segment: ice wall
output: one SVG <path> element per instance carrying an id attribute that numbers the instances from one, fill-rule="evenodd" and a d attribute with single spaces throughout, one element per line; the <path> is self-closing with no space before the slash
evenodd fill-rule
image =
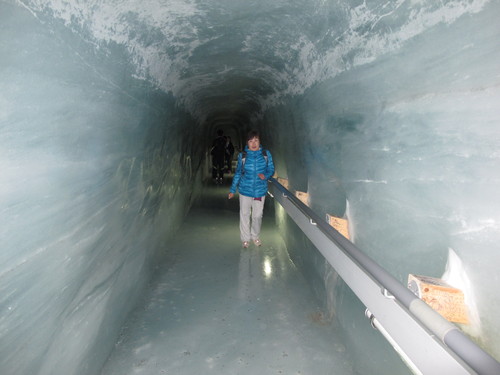
<path id="1" fill-rule="evenodd" d="M 293 188 L 310 193 L 312 207 L 319 212 L 348 216 L 356 243 L 404 283 L 408 272 L 440 276 L 446 269 L 465 289 L 476 314 L 467 330 L 491 353 L 500 359 L 499 324 L 494 320 L 500 301 L 495 289 L 500 205 L 498 198 L 499 93 L 498 2 L 485 0 L 302 1 L 152 0 L 61 1 L 57 0 L 0 0 L 0 210 L 1 214 L 0 293 L 0 372 L 22 374 L 95 374 L 112 347 L 118 329 L 159 258 L 169 258 L 166 240 L 181 220 L 200 185 L 207 134 L 221 124 L 246 129 L 253 125 L 262 129 L 264 142 L 273 152 L 278 174 L 288 177 Z M 288 247 L 335 320 L 346 328 L 346 339 L 354 353 L 370 352 L 372 339 L 382 351 L 383 367 L 369 368 L 372 357 L 360 356 L 358 371 L 381 371 L 399 362 L 367 326 L 361 306 L 328 266 L 311 251 L 306 258 L 291 240 Z M 293 240 L 301 237 L 289 227 L 282 227 Z"/>
<path id="2" fill-rule="evenodd" d="M 196 127 L 191 117 L 175 106 L 172 97 L 133 77 L 133 72 L 121 56 L 121 47 L 113 46 L 100 51 L 69 32 L 56 20 L 37 18 L 21 7 L 0 2 L 0 244 L 0 374 L 96 374 L 115 343 L 120 326 L 158 261 L 171 257 L 166 241 L 179 225 L 195 192 L 196 163 L 201 161 L 200 149 L 193 137 Z"/>
<path id="3" fill-rule="evenodd" d="M 274 125 L 270 135 L 289 146 L 276 159 L 284 164 L 277 168 L 295 190 L 308 191 L 311 207 L 320 213 L 348 217 L 354 237 L 354 242 L 404 284 L 409 273 L 440 277 L 447 269 L 445 278 L 465 292 L 471 323 L 462 328 L 498 359 L 500 357 L 499 326 L 495 320 L 500 304 L 495 284 L 497 279 L 499 227 L 499 147 L 500 143 L 499 72 L 500 50 L 496 47 L 500 29 L 494 19 L 499 10 L 498 4 L 490 4 L 481 13 L 462 17 L 451 24 L 439 24 L 392 52 L 316 85 L 299 97 L 290 98 L 284 105 L 268 111 L 264 122 Z M 295 239 L 288 245 L 299 244 L 295 259 L 318 278 L 323 278 L 326 289 L 322 291 L 316 278 L 315 289 L 325 298 L 326 308 L 341 321 L 362 363 L 366 347 L 356 342 L 359 337 L 370 337 L 358 313 L 362 309 L 319 257 L 301 255 L 308 242 Z M 376 356 L 359 365 L 366 370 L 378 360 Z M 281 226 L 290 233 L 294 225 L 284 222 Z"/>

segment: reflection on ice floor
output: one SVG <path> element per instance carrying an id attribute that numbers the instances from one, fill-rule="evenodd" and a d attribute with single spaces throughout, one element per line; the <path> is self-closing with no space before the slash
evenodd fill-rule
<path id="1" fill-rule="evenodd" d="M 102 375 L 120 374 L 315 374 L 352 374 L 344 346 L 338 340 L 333 326 L 321 320 L 317 304 L 304 280 L 287 255 L 284 243 L 277 232 L 270 213 L 264 219 L 262 236 L 263 246 L 259 248 L 252 245 L 249 249 L 242 249 L 239 239 L 238 220 L 238 200 L 226 200 L 227 187 L 209 187 L 199 205 L 193 208 L 173 242 L 178 254 L 174 264 L 167 268 L 157 277 L 144 301 L 144 306 L 138 309 L 127 323 L 119 342 L 103 370 Z M 224 207 L 216 210 L 214 203 Z"/>

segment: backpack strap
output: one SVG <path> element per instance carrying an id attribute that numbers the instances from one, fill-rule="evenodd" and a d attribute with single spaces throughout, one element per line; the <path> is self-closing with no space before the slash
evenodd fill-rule
<path id="1" fill-rule="evenodd" d="M 245 168 L 244 168 L 246 160 L 247 153 L 244 149 L 241 153 L 242 157 L 241 171 L 241 175 L 244 175 L 245 171 Z"/>
<path id="2" fill-rule="evenodd" d="M 245 169 L 244 168 L 246 160 L 247 153 L 244 149 L 241 153 L 242 157 L 242 167 L 241 165 L 242 170 L 241 174 L 243 175 L 245 173 Z M 266 149 L 262 149 L 262 154 L 266 162 L 266 169 L 268 165 L 268 156 L 267 151 Z"/>

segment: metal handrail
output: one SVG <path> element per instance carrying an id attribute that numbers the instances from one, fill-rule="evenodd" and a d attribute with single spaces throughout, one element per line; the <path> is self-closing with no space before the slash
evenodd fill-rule
<path id="1" fill-rule="evenodd" d="M 500 374 L 500 363 L 462 333 L 457 326 L 449 322 L 420 299 L 391 275 L 321 218 L 272 177 L 269 181 L 269 194 L 281 204 L 288 214 L 296 223 L 367 308 L 366 313 L 370 320 L 393 345 L 403 359 L 415 372 L 425 374 L 465 374 L 496 375 Z"/>

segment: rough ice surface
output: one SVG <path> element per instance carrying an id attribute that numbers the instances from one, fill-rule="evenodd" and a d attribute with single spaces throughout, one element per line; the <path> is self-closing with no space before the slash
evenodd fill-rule
<path id="1" fill-rule="evenodd" d="M 101 1 L 0 0 L 0 374 L 98 374 L 113 349 L 123 325 L 159 264 L 175 265 L 176 246 L 172 239 L 202 187 L 208 142 L 219 125 L 239 136 L 251 127 L 259 127 L 266 145 L 272 150 L 279 176 L 288 178 L 292 189 L 308 192 L 314 211 L 348 217 L 354 242 L 404 284 L 409 273 L 447 278 L 465 291 L 472 324 L 461 327 L 495 358 L 500 359 L 498 274 L 500 229 L 500 133 L 499 2 L 494 0 L 278 1 L 105 0 Z M 401 365 L 363 317 L 363 306 L 277 208 L 276 217 L 285 248 L 334 324 L 357 373 L 384 374 L 387 367 Z"/>

